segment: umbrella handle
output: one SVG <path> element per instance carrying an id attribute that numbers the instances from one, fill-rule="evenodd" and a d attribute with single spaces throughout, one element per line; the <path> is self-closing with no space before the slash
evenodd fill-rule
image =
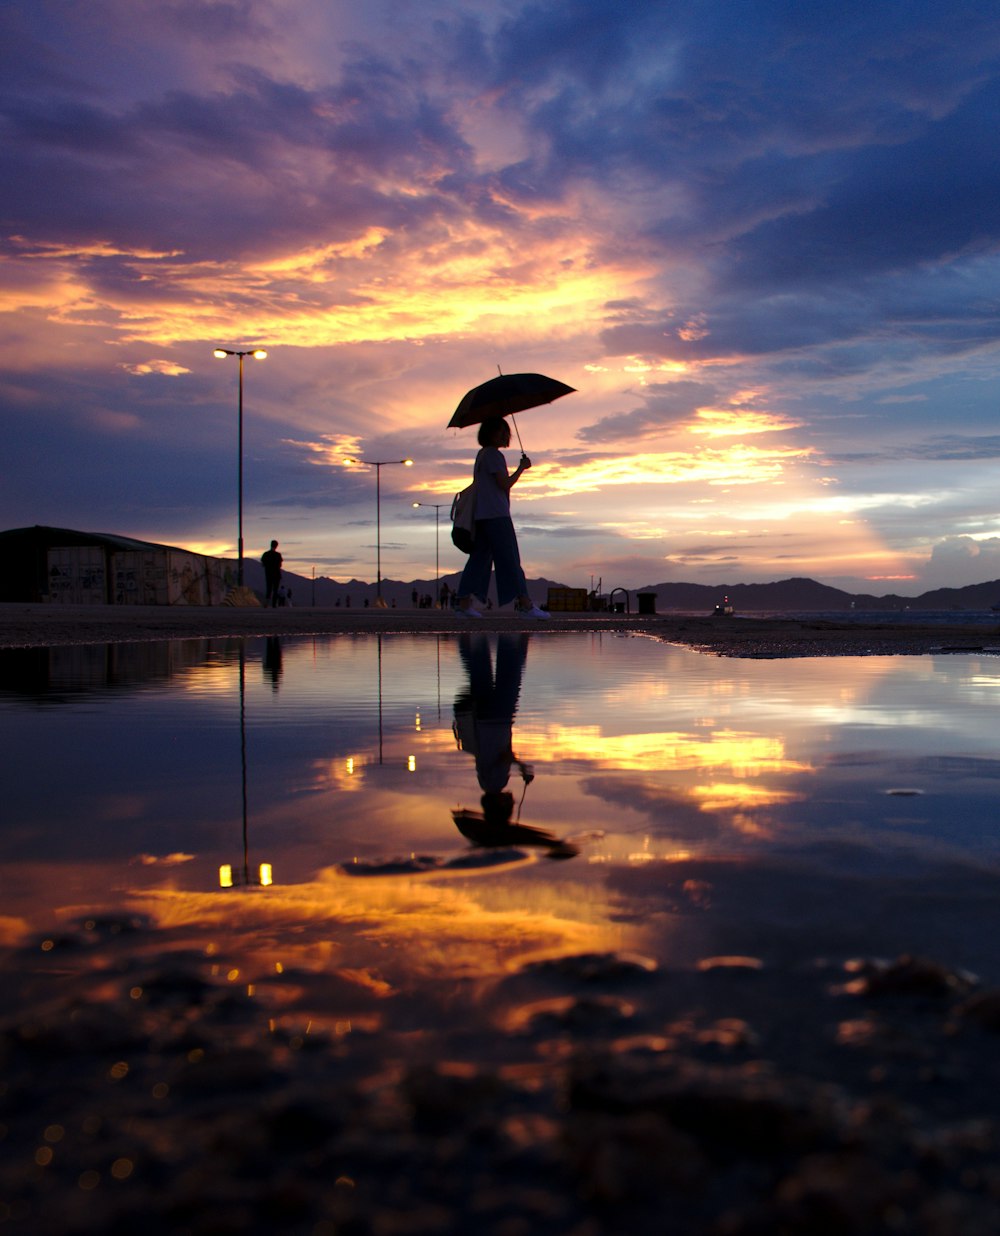
<path id="1" fill-rule="evenodd" d="M 529 781 L 525 779 L 520 800 L 517 806 L 517 810 L 515 820 L 518 824 L 520 821 L 521 811 L 525 798 Z"/>
<path id="2" fill-rule="evenodd" d="M 522 454 L 524 454 L 524 449 L 521 440 L 515 416 L 512 412 L 510 416 L 512 423 L 513 423 L 519 446 L 521 450 Z"/>

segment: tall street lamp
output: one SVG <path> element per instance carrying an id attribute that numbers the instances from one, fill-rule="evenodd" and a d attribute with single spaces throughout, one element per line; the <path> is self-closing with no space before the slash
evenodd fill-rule
<path id="1" fill-rule="evenodd" d="M 249 356 L 260 360 L 267 356 L 266 350 L 261 349 L 245 350 L 245 351 L 216 348 L 213 354 L 216 358 L 223 359 L 232 356 L 238 357 L 239 365 L 238 422 L 238 585 L 242 587 L 244 582 L 243 502 L 243 367 L 244 357 Z"/>
<path id="2" fill-rule="evenodd" d="M 397 464 L 409 467 L 413 465 L 413 460 L 409 459 L 385 461 L 367 461 L 349 457 L 344 462 L 376 468 L 376 500 L 377 522 L 377 592 L 374 606 L 380 608 L 386 608 L 386 603 L 382 595 L 382 586 L 380 548 L 380 467 Z"/>
<path id="3" fill-rule="evenodd" d="M 441 608 L 440 579 L 439 554 L 439 513 L 441 509 L 448 509 L 453 504 L 432 504 L 415 501 L 411 504 L 414 508 L 425 507 L 432 507 L 435 511 L 435 525 L 436 531 L 435 540 L 436 562 L 436 583 L 435 608 Z"/>

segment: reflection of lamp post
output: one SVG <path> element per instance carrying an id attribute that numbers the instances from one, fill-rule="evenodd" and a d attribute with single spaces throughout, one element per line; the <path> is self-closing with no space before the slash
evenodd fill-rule
<path id="1" fill-rule="evenodd" d="M 221 359 L 231 356 L 238 356 L 239 364 L 238 411 L 238 583 L 242 588 L 244 581 L 243 503 L 243 361 L 245 356 L 251 356 L 256 359 L 264 359 L 268 353 L 262 349 L 258 349 L 242 351 L 217 348 L 212 355 Z"/>
<path id="2" fill-rule="evenodd" d="M 393 464 L 412 466 L 413 460 L 409 459 L 386 461 L 367 461 L 348 457 L 345 462 L 376 468 L 376 498 L 377 520 L 377 592 L 374 607 L 385 608 L 386 604 L 382 595 L 381 580 L 380 539 L 380 473 L 381 467 Z"/>
<path id="3" fill-rule="evenodd" d="M 239 658 L 240 721 L 242 784 L 242 811 L 243 857 L 242 869 L 234 869 L 231 864 L 221 865 L 219 869 L 219 883 L 221 888 L 231 888 L 239 885 L 267 887 L 273 883 L 272 868 L 271 863 L 261 863 L 256 873 L 251 874 L 249 864 L 247 792 L 246 728 L 245 721 L 245 697 L 246 665 L 245 642 L 241 640 Z"/>
<path id="4" fill-rule="evenodd" d="M 423 507 L 433 507 L 435 511 L 436 535 L 435 539 L 436 557 L 436 579 L 435 608 L 441 608 L 440 581 L 439 554 L 439 510 L 449 508 L 452 503 L 442 504 L 432 504 L 415 501 L 411 504 L 414 508 Z"/>
<path id="5" fill-rule="evenodd" d="M 377 758 L 370 761 L 365 757 L 348 755 L 345 760 L 346 773 L 352 777 L 370 765 L 383 766 L 385 762 L 384 755 L 383 673 L 383 637 L 381 633 L 376 634 L 377 661 L 377 729 L 378 733 L 377 748 Z M 417 771 L 417 756 L 409 753 L 406 757 L 406 767 L 409 774 Z M 395 766 L 397 757 L 391 754 L 390 765 Z M 358 737 L 361 742 L 366 741 L 365 736 L 359 732 Z M 420 727 L 418 713 L 418 732 Z"/>

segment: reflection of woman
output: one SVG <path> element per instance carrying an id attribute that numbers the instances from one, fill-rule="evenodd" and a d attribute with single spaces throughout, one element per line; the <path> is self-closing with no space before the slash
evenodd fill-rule
<path id="1" fill-rule="evenodd" d="M 514 821 L 515 798 L 507 787 L 513 768 L 517 768 L 526 787 L 535 777 L 531 766 L 518 759 L 513 750 L 513 723 L 518 704 L 529 639 L 525 634 L 500 633 L 497 639 L 495 673 L 492 662 L 489 638 L 482 632 L 463 634 L 459 642 L 460 655 L 468 676 L 469 690 L 455 699 L 455 731 L 464 749 L 475 756 L 477 778 L 481 789 L 481 813 L 460 809 L 452 812 L 457 829 L 475 845 L 483 847 L 538 846 L 551 858 L 567 858 L 579 853 L 576 847 L 543 830 Z"/>
<path id="2" fill-rule="evenodd" d="M 484 848 L 526 846 L 542 848 L 549 858 L 570 858 L 579 854 L 579 847 L 543 829 L 512 821 L 515 797 L 506 791 L 499 794 L 484 794 L 482 798 L 482 814 L 462 809 L 452 811 L 453 819 L 459 831 L 476 846 Z"/>
<path id="3" fill-rule="evenodd" d="M 484 793 L 500 793 L 507 785 L 513 764 L 517 764 L 524 781 L 530 781 L 533 775 L 529 767 L 518 760 L 512 749 L 513 722 L 518 703 L 528 644 L 528 635 L 501 633 L 497 638 L 496 669 L 494 675 L 489 640 L 485 633 L 465 634 L 459 639 L 459 652 L 468 677 L 469 691 L 455 700 L 456 731 L 467 735 L 462 745 L 475 756 L 477 777 Z"/>
<path id="4" fill-rule="evenodd" d="M 458 613 L 467 617 L 482 617 L 474 605 L 474 598 L 486 600 L 491 572 L 495 566 L 498 604 L 502 606 L 516 600 L 522 615 L 538 619 L 547 619 L 549 614 L 534 604 L 528 595 L 510 510 L 510 491 L 526 470 L 531 467 L 531 460 L 523 454 L 516 470 L 509 474 L 502 449 L 510 444 L 510 429 L 504 418 L 490 418 L 481 424 L 478 435 L 480 446 L 475 465 L 475 542 L 458 585 Z"/>

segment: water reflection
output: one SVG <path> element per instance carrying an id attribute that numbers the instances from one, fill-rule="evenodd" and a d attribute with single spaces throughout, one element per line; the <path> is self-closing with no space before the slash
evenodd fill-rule
<path id="1" fill-rule="evenodd" d="M 539 846 L 550 858 L 569 858 L 579 853 L 578 847 L 540 828 L 522 824 L 521 815 L 527 790 L 534 778 L 534 768 L 515 755 L 513 729 L 529 646 L 529 635 L 518 633 L 501 633 L 497 636 L 495 668 L 489 636 L 482 632 L 464 632 L 459 639 L 459 654 L 467 679 L 455 700 L 453 728 L 458 748 L 473 757 L 481 796 L 481 812 L 458 807 L 452 814 L 457 830 L 477 847 Z M 520 776 L 522 787 L 515 814 L 515 797 L 508 787 L 514 767 Z"/>
<path id="2" fill-rule="evenodd" d="M 607 933 L 669 923 L 672 956 L 694 947 L 694 922 L 713 923 L 727 952 L 770 915 L 770 930 L 800 928 L 821 903 L 820 894 L 797 901 L 781 884 L 794 870 L 797 888 L 854 885 L 864 897 L 914 864 L 967 863 L 982 871 L 1000 859 L 1000 836 L 994 827 L 999 761 L 993 746 L 1000 663 L 990 658 L 866 658 L 832 661 L 726 663 L 645 639 L 463 632 L 463 636 L 262 640 L 210 640 L 8 654 L 2 660 L 0 739 L 7 769 L 1 851 L 7 923 L 37 922 L 66 906 L 139 899 L 144 907 L 195 905 L 204 917 L 212 895 L 225 901 L 212 915 L 257 914 L 266 903 L 293 917 L 312 905 L 319 925 L 342 911 L 373 922 L 391 905 L 392 920 L 366 931 L 428 935 L 403 908 L 416 902 L 403 882 L 421 881 L 422 915 L 448 936 L 494 942 L 501 929 L 512 952 L 526 939 L 524 907 L 531 903 L 538 940 L 580 939 L 580 924 Z M 219 891 L 219 869 L 228 866 L 234 885 L 257 873 L 264 860 L 282 881 L 264 897 L 235 898 Z M 398 872 L 351 895 L 344 896 L 344 869 Z M 838 893 L 824 929 L 843 940 L 848 897 Z M 559 865 L 525 860 L 578 849 L 577 861 Z M 512 868 L 485 862 L 503 851 L 523 855 Z"/>
<path id="3" fill-rule="evenodd" d="M 282 654 L 280 637 L 274 636 L 266 637 L 263 664 L 264 678 L 270 682 L 274 691 L 278 690 L 282 674 Z"/>
<path id="4" fill-rule="evenodd" d="M 793 1223 L 860 1186 L 879 1225 L 902 1173 L 917 1182 L 931 1142 L 965 1157 L 943 1167 L 949 1198 L 971 1190 L 995 1155 L 987 1124 L 993 1048 L 959 1008 L 969 981 L 925 965 L 882 968 L 897 986 L 849 997 L 842 979 L 880 973 L 842 959 L 917 952 L 1000 981 L 996 723 L 1000 665 L 893 661 L 729 664 L 646 640 L 532 636 L 492 640 L 298 639 L 225 643 L 169 679 L 170 656 L 149 657 L 151 690 L 120 690 L 106 649 L 75 657 L 85 687 L 40 658 L 0 693 L 0 751 L 6 763 L 0 1004 L 9 1063 L 6 1144 L 22 1230 L 74 1231 L 85 1211 L 92 1230 L 123 1230 L 162 1203 L 126 1190 L 171 1176 L 168 1225 L 198 1214 L 206 1230 L 267 1228 L 370 1230 L 381 1199 L 394 1208 L 383 1224 L 463 1230 L 660 1231 L 666 1200 L 701 1229 L 706 1183 L 718 1179 L 719 1229 L 732 1225 L 734 1187 L 788 1198 Z M 219 866 L 250 874 L 259 855 L 274 861 L 282 882 L 245 897 L 217 887 Z M 596 1226 L 538 1183 L 576 1181 L 588 1199 L 595 1177 L 608 1201 Z M 600 821 L 608 833 L 567 864 L 496 857 L 524 850 L 541 856 Z M 651 1198 L 647 1223 L 625 1212 L 632 1195 Z M 449 1211 L 453 1180 L 479 1191 Z M 42 1209 L 61 1193 L 69 1200 L 55 1222 Z M 307 1200 L 311 1181 L 331 1184 L 321 1203 Z M 752 1230 L 780 1230 L 753 1206 Z M 373 879 L 345 878 L 356 857 Z M 874 1176 L 859 1158 L 876 1148 Z"/>
<path id="5" fill-rule="evenodd" d="M 247 782 L 246 688 L 246 652 L 245 643 L 241 642 L 239 652 L 239 696 L 242 836 L 242 866 L 234 868 L 232 864 L 222 864 L 219 869 L 219 883 L 221 888 L 246 887 L 269 887 L 273 882 L 273 872 L 271 863 L 263 862 L 251 869 L 250 856 Z M 269 662 L 272 672 L 277 654 L 278 673 L 280 677 L 280 640 L 276 637 L 269 637 L 266 642 L 264 660 L 265 676 L 268 676 Z M 272 673 L 272 686 L 277 690 L 277 682 Z"/>
<path id="6" fill-rule="evenodd" d="M 236 658 L 241 640 L 229 638 L 202 638 L 170 641 L 142 641 L 108 644 L 55 646 L 50 648 L 0 649 L 0 694 L 29 697 L 46 704 L 55 704 L 93 692 L 128 691 L 160 683 L 164 684 L 198 673 L 203 667 Z"/>

